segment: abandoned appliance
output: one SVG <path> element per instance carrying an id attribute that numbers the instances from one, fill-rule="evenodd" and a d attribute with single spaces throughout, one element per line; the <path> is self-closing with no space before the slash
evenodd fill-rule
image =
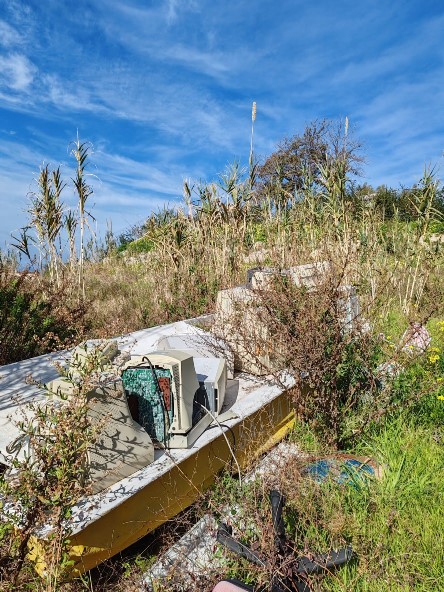
<path id="1" fill-rule="evenodd" d="M 155 448 L 190 448 L 220 412 L 224 401 L 227 377 L 226 361 L 221 358 L 194 358 L 190 353 L 179 350 L 154 351 L 144 355 L 120 357 L 116 342 L 111 341 L 95 351 L 95 361 L 103 371 L 96 383 L 92 383 L 87 394 L 87 416 L 96 431 L 96 436 L 88 448 L 88 471 L 91 493 L 98 493 L 155 461 Z M 78 391 L 78 384 L 92 348 L 87 346 L 79 346 L 72 353 L 65 377 L 60 377 L 44 384 L 48 395 L 39 405 L 62 405 Z M 11 442 L 10 450 L 22 456 L 33 455 L 28 445 Z"/>
<path id="2" fill-rule="evenodd" d="M 79 391 L 80 384 L 70 392 L 69 381 L 61 379 L 56 364 L 71 371 L 71 378 L 82 380 L 83 370 L 75 374 L 92 345 L 99 345 L 97 382 L 90 385 L 87 399 L 89 416 L 96 429 L 97 438 L 87 452 L 92 495 L 85 495 L 74 505 L 69 520 L 70 536 L 69 553 L 73 575 L 81 574 L 120 552 L 191 505 L 212 482 L 220 471 L 232 467 L 234 453 L 237 468 L 243 469 L 285 436 L 295 423 L 292 376 L 286 376 L 284 383 L 262 378 L 274 366 L 273 351 L 258 351 L 255 360 L 250 358 L 241 337 L 264 339 L 267 335 L 262 326 L 248 325 L 258 304 L 251 286 L 245 293 L 223 291 L 218 297 L 215 314 L 137 331 L 104 343 L 88 343 L 83 352 L 78 348 L 72 352 L 57 352 L 3 366 L 0 373 L 0 473 L 8 473 L 21 452 L 9 449 L 23 434 L 14 420 L 31 406 L 50 404 L 62 405 Z M 41 576 L 47 567 L 45 556 L 46 532 L 35 534 L 35 545 L 30 548 L 30 557 Z M 247 303 L 242 325 L 248 330 L 245 336 L 237 322 L 237 301 L 242 308 Z M 38 384 L 47 386 L 53 394 L 50 398 Z M 260 364 L 255 363 L 259 355 L 264 357 Z"/>
<path id="3" fill-rule="evenodd" d="M 128 397 L 129 407 L 134 418 L 160 445 L 171 448 L 189 448 L 220 412 L 224 401 L 227 375 L 225 360 L 213 358 L 193 358 L 190 353 L 179 350 L 154 351 L 144 356 L 132 356 L 121 369 L 122 381 Z"/>

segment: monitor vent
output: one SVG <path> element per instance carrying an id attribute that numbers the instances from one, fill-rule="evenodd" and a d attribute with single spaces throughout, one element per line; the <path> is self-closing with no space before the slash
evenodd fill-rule
<path id="1" fill-rule="evenodd" d="M 172 367 L 173 380 L 174 380 L 175 391 L 177 398 L 177 406 L 176 410 L 178 423 L 180 430 L 182 427 L 181 407 L 181 403 L 179 400 L 181 394 L 180 383 L 180 379 L 179 364 L 173 364 Z"/>

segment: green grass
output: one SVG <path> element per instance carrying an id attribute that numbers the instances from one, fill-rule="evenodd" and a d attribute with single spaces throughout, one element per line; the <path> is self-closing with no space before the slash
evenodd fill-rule
<path id="1" fill-rule="evenodd" d="M 359 489 L 329 485 L 327 507 L 323 512 L 331 512 L 333 507 L 338 512 L 343 512 L 344 524 L 342 535 L 352 543 L 357 555 L 357 560 L 354 565 L 323 580 L 322 589 L 331 591 L 348 590 L 369 592 L 415 590 L 421 591 L 444 590 L 444 509 L 443 500 L 444 460 L 442 443 L 436 442 L 433 428 L 417 426 L 402 415 L 389 421 L 371 438 L 357 447 L 357 452 L 375 457 L 382 464 L 384 473 L 382 479 Z M 322 530 L 316 534 L 322 539 L 325 535 Z"/>
<path id="2" fill-rule="evenodd" d="M 330 480 L 319 485 L 306 478 L 301 478 L 300 466 L 286 466 L 282 487 L 287 499 L 285 514 L 287 535 L 299 553 L 314 552 L 325 552 L 329 549 L 351 544 L 357 556 L 352 563 L 332 574 L 319 579 L 315 590 L 333 592 L 395 592 L 444 590 L 444 468 L 443 441 L 436 437 L 437 425 L 424 425 L 412 414 L 401 413 L 397 416 L 387 419 L 357 444 L 353 452 L 375 459 L 383 469 L 382 479 L 356 480 L 354 486 L 338 484 Z M 223 499 L 242 509 L 240 519 L 234 518 L 235 524 L 244 520 L 243 515 L 255 521 L 255 528 L 244 533 L 244 540 L 251 545 L 256 541 L 256 548 L 271 559 L 273 552 L 270 541 L 270 526 L 266 498 L 267 485 L 259 483 L 245 485 L 240 490 L 238 484 L 226 476 L 214 493 L 213 503 L 221 501 L 221 491 L 225 492 Z M 251 581 L 269 577 L 271 572 L 261 574 L 245 561 L 238 561 L 232 553 L 226 551 L 227 569 L 225 576 L 247 578 Z M 307 426 L 297 426 L 293 437 L 305 451 L 320 454 L 320 445 Z"/>

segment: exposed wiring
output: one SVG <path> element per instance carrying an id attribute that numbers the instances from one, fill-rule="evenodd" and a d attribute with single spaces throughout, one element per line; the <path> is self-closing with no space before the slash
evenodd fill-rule
<path id="1" fill-rule="evenodd" d="M 226 442 L 232 457 L 236 465 L 238 471 L 239 481 L 239 487 L 242 487 L 242 478 L 240 466 L 238 462 L 234 452 L 227 437 L 225 431 L 221 428 L 223 428 L 223 424 L 221 424 L 213 413 L 208 409 L 201 405 L 203 408 L 210 416 L 220 429 L 223 436 Z"/>
<path id="2" fill-rule="evenodd" d="M 142 361 L 146 360 L 150 366 L 151 371 L 155 379 L 157 388 L 157 392 L 159 400 L 160 400 L 163 411 L 164 417 L 163 427 L 164 435 L 164 442 L 166 446 L 168 439 L 168 431 L 170 428 L 170 424 L 168 410 L 166 409 L 166 405 L 164 397 L 155 368 L 150 360 L 147 356 L 142 357 Z"/>
<path id="3" fill-rule="evenodd" d="M 169 430 L 171 425 L 170 420 L 163 393 L 160 387 L 158 376 L 154 366 L 150 360 L 147 356 L 143 356 L 142 361 L 138 364 L 129 367 L 126 369 L 132 369 L 141 368 L 145 367 L 145 363 L 149 363 L 148 364 L 155 380 L 156 388 L 156 392 L 163 411 L 164 419 L 163 424 L 163 428 L 164 444 L 166 444 L 169 438 Z"/>

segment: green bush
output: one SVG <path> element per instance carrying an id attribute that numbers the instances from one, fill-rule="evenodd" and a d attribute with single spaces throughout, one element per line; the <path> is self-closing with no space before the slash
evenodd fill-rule
<path id="1" fill-rule="evenodd" d="M 69 305 L 66 292 L 62 287 L 55 294 L 41 284 L 41 279 L 25 272 L 15 276 L 8 270 L 2 267 L 0 271 L 0 364 L 6 364 L 25 359 L 69 346 L 81 337 L 85 328 L 83 324 L 84 306 L 77 304 Z"/>
<path id="2" fill-rule="evenodd" d="M 124 246 L 123 251 L 131 255 L 148 252 L 152 251 L 155 245 L 153 241 L 146 237 L 143 237 Z M 121 251 L 120 247 L 118 251 Z"/>

